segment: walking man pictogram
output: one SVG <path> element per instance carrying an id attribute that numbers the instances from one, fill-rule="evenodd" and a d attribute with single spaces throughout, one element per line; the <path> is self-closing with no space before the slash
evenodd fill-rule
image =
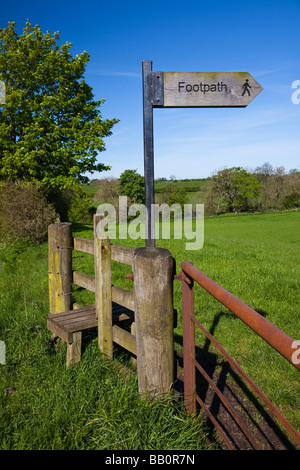
<path id="1" fill-rule="evenodd" d="M 243 91 L 242 95 L 243 97 L 246 91 L 247 91 L 247 92 L 250 97 L 250 92 L 249 88 L 251 88 L 251 87 L 248 82 L 250 80 L 246 79 L 246 82 L 244 84 L 242 88 L 245 90 Z"/>

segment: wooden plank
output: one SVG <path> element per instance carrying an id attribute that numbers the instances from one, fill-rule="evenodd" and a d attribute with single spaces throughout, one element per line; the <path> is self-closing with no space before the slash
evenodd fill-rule
<path id="1" fill-rule="evenodd" d="M 73 246 L 75 250 L 91 254 L 94 254 L 94 241 L 92 240 L 76 237 L 74 237 L 73 240 Z"/>
<path id="2" fill-rule="evenodd" d="M 129 309 L 130 310 L 134 310 L 134 298 L 133 293 L 122 288 L 116 286 L 112 286 L 111 290 L 112 294 L 112 301 Z"/>
<path id="3" fill-rule="evenodd" d="M 82 336 L 82 332 L 81 331 L 73 333 L 71 342 L 67 344 L 67 355 L 66 366 L 68 367 L 73 364 L 80 362 L 81 356 Z"/>
<path id="4" fill-rule="evenodd" d="M 68 314 L 58 319 L 54 319 L 55 323 L 59 324 L 62 327 L 69 331 L 76 331 L 82 328 L 83 329 L 91 328 L 97 326 L 97 321 L 95 309 L 89 313 L 79 315 L 75 312 L 71 314 Z M 133 318 L 134 313 L 131 311 L 122 307 L 118 309 L 112 311 L 112 323 L 128 320 Z"/>
<path id="5" fill-rule="evenodd" d="M 57 314 L 52 314 L 48 315 L 49 319 L 54 321 L 57 323 L 64 323 L 66 319 L 72 319 L 81 318 L 86 315 L 89 316 L 96 316 L 96 309 L 95 305 L 91 305 L 84 307 L 82 306 L 73 310 L 68 311 Z M 120 319 L 128 319 L 133 318 L 134 312 L 121 305 L 114 305 L 112 308 L 112 321 L 120 321 Z"/>
<path id="6" fill-rule="evenodd" d="M 263 89 L 259 83 L 247 72 L 164 72 L 163 76 L 164 86 L 164 103 L 163 107 L 246 107 Z"/>
<path id="7" fill-rule="evenodd" d="M 72 336 L 72 341 L 71 343 L 67 343 L 67 352 L 66 367 L 69 367 L 69 365 L 80 362 L 81 358 L 82 338 L 82 331 L 78 331 L 80 332 L 75 332 Z M 80 309 L 81 307 L 79 304 L 75 303 L 73 305 L 73 309 Z"/>
<path id="8" fill-rule="evenodd" d="M 122 288 L 116 286 L 112 286 L 113 296 L 112 301 L 124 306 L 132 311 L 134 308 L 133 293 Z M 85 288 L 90 291 L 95 292 L 95 277 L 77 271 L 73 271 L 73 283 L 78 286 Z"/>
<path id="9" fill-rule="evenodd" d="M 87 315 L 76 318 L 77 317 L 68 318 L 62 319 L 58 322 L 55 322 L 58 324 L 67 331 L 70 332 L 78 331 L 81 329 L 86 329 L 91 328 L 98 325 L 96 319 L 97 321 L 95 314 L 93 315 Z"/>
<path id="10" fill-rule="evenodd" d="M 95 325 L 92 324 L 95 323 L 95 315 L 86 315 L 77 318 L 73 316 L 71 318 L 67 316 L 65 318 L 61 318 L 59 321 L 53 320 L 55 323 L 59 325 L 67 331 L 75 331 L 81 329 L 75 326 L 81 325 L 85 329 L 86 329 L 90 326 L 87 325 L 91 324 L 91 327 Z"/>
<path id="11" fill-rule="evenodd" d="M 132 266 L 132 263 L 134 250 L 128 247 L 121 246 L 117 245 L 111 245 L 111 251 L 112 255 L 111 256 L 113 261 L 115 261 Z"/>
<path id="12" fill-rule="evenodd" d="M 113 325 L 112 332 L 113 330 L 113 341 L 118 344 L 125 349 L 129 351 L 133 354 L 136 355 L 136 337 L 130 333 L 116 325 Z"/>
<path id="13" fill-rule="evenodd" d="M 71 310 L 67 312 L 64 312 L 60 314 L 58 314 L 54 317 L 56 321 L 64 321 L 65 318 L 79 318 L 85 316 L 91 316 L 95 315 L 96 310 L 96 306 L 87 306 L 89 307 L 85 307 L 78 309 Z"/>
<path id="14" fill-rule="evenodd" d="M 48 315 L 48 318 L 53 319 L 55 319 L 55 321 L 59 321 L 60 318 L 70 314 L 75 313 L 74 310 L 70 310 L 56 314 L 52 314 Z M 95 311 L 95 305 L 91 305 L 87 306 L 76 309 L 76 314 L 80 315 L 83 312 Z"/>
<path id="15" fill-rule="evenodd" d="M 85 330 L 89 328 L 94 328 L 98 326 L 98 321 L 96 317 L 96 309 L 95 305 L 84 307 L 78 309 L 65 312 L 58 314 L 50 314 L 47 319 L 47 326 L 49 330 L 55 333 L 65 341 L 71 344 L 72 340 L 72 336 L 74 332 Z M 128 320 L 133 318 L 134 312 L 122 306 L 118 305 L 113 307 L 112 312 L 112 323 Z"/>
<path id="16" fill-rule="evenodd" d="M 95 277 L 77 271 L 73 271 L 73 283 L 78 286 L 82 287 L 92 292 L 95 292 Z"/>
<path id="17" fill-rule="evenodd" d="M 48 315 L 47 322 L 47 328 L 68 343 L 72 342 L 72 334 L 77 331 L 82 331 L 90 328 L 97 327 L 97 320 L 95 316 L 90 316 L 86 319 L 78 322 L 74 321 L 69 323 L 64 323 L 60 320 L 58 322 L 55 318 L 51 318 L 50 319 Z"/>
<path id="18" fill-rule="evenodd" d="M 47 329 L 53 333 L 57 336 L 64 340 L 65 342 L 69 342 L 70 340 L 70 338 L 67 331 L 63 328 L 57 323 L 48 316 L 47 319 Z"/>
<path id="19" fill-rule="evenodd" d="M 95 264 L 95 290 L 96 310 L 96 314 L 98 321 L 98 341 L 99 349 L 107 356 L 112 359 L 113 355 L 112 322 L 112 297 L 111 274 L 111 248 L 109 238 L 100 238 L 95 235 L 94 242 Z M 97 213 L 94 217 L 94 233 L 98 217 Z"/>
<path id="20" fill-rule="evenodd" d="M 112 256 L 112 260 L 126 264 L 132 265 L 132 261 L 133 255 L 134 250 L 132 248 L 116 245 L 111 245 Z M 92 240 L 82 238 L 78 237 L 73 237 L 73 245 L 75 250 L 91 254 L 94 254 L 94 241 Z"/>
<path id="21" fill-rule="evenodd" d="M 130 330 L 131 328 L 131 334 L 136 337 L 136 323 L 133 321 L 131 324 Z M 135 357 L 132 357 L 131 360 L 132 365 L 136 368 L 137 368 L 137 358 Z M 135 348 L 136 346 L 136 341 L 135 343 Z M 135 351 L 135 355 L 136 357 L 136 352 Z"/>

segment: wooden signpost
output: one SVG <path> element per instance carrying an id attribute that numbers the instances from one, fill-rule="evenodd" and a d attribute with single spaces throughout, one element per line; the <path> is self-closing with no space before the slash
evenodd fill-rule
<path id="1" fill-rule="evenodd" d="M 152 61 L 143 61 L 143 105 L 144 127 L 144 157 L 147 218 L 146 223 L 146 246 L 155 246 L 155 222 L 151 216 L 151 204 L 154 204 L 154 173 L 153 130 L 153 108 L 211 107 L 246 107 L 263 89 L 259 83 L 247 72 L 152 72 Z"/>
<path id="2" fill-rule="evenodd" d="M 189 73 L 181 72 L 176 72 L 172 73 L 163 73 L 164 89 L 164 96 L 163 107 L 246 107 L 260 92 L 262 88 L 252 76 L 247 72 L 193 72 Z"/>

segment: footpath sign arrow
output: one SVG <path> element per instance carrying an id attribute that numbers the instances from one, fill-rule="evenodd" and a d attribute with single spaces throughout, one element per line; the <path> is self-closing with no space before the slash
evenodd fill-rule
<path id="1" fill-rule="evenodd" d="M 144 145 L 145 188 L 146 204 L 146 246 L 155 247 L 155 222 L 151 214 L 151 208 L 154 203 L 154 154 L 153 131 L 153 108 L 212 107 L 246 107 L 263 89 L 259 83 L 247 72 L 152 72 L 152 61 L 143 61 L 143 111 Z"/>
<path id="2" fill-rule="evenodd" d="M 246 107 L 263 89 L 259 83 L 247 72 L 153 72 L 153 77 L 152 81 L 154 94 L 152 103 L 153 107 Z"/>

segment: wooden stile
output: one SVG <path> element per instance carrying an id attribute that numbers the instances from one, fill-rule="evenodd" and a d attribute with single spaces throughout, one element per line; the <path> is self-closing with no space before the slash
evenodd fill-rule
<path id="1" fill-rule="evenodd" d="M 169 393 L 173 380 L 174 359 L 173 354 L 173 305 L 172 301 L 173 259 L 169 251 L 155 248 L 133 249 L 110 244 L 110 238 L 97 236 L 97 225 L 104 215 L 96 214 L 94 218 L 94 241 L 76 237 L 72 239 L 71 224 L 60 224 L 49 229 L 49 282 L 52 312 L 47 319 L 48 329 L 67 342 L 67 366 L 79 362 L 81 357 L 82 331 L 96 327 L 98 331 L 98 343 L 100 351 L 109 358 L 113 359 L 113 344 L 116 343 L 131 353 L 133 362 L 137 367 L 140 393 Z M 111 261 L 117 261 L 132 266 L 134 275 L 134 293 L 113 285 L 111 281 Z M 94 255 L 94 264 L 95 276 L 72 270 L 72 249 Z M 95 293 L 95 304 L 83 307 L 77 304 L 71 305 L 71 282 Z M 132 320 L 130 333 L 116 324 L 124 320 Z"/>
<path id="2" fill-rule="evenodd" d="M 111 260 L 131 265 L 134 249 L 115 245 L 111 246 L 108 238 L 97 237 L 97 225 L 104 216 L 97 213 L 94 217 L 94 241 L 77 237 L 72 238 L 71 224 L 55 224 L 49 227 L 49 283 L 51 312 L 47 319 L 47 327 L 56 336 L 67 342 L 67 366 L 79 362 L 81 357 L 82 331 L 91 328 L 97 327 L 99 348 L 106 355 L 111 359 L 113 354 L 113 342 L 119 345 L 136 355 L 136 342 L 135 335 L 119 327 L 116 322 L 133 319 L 134 301 L 133 293 L 111 284 Z M 72 249 L 94 255 L 95 277 L 78 271 L 72 271 Z M 72 311 L 71 292 L 72 283 L 95 293 L 95 305 L 83 306 L 75 303 Z"/>

